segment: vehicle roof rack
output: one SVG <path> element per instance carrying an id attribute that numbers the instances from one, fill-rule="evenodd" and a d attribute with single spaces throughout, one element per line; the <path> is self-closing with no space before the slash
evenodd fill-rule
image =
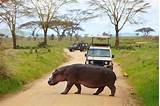
<path id="1" fill-rule="evenodd" d="M 91 45 L 94 46 L 102 46 L 111 47 L 111 43 L 110 42 L 111 36 L 91 36 L 92 40 Z M 96 44 L 98 43 L 94 43 L 94 39 L 99 39 L 106 40 L 108 41 L 104 44 L 105 43 L 101 44 L 103 43 Z"/>
<path id="2" fill-rule="evenodd" d="M 90 46 L 103 46 L 110 47 L 112 45 L 108 44 L 99 44 L 95 43 Z"/>
<path id="3" fill-rule="evenodd" d="M 106 39 L 111 39 L 111 36 L 91 36 L 91 38 L 95 38 Z"/>

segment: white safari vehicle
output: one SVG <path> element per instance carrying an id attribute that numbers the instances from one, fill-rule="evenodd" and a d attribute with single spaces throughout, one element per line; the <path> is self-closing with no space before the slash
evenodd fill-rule
<path id="1" fill-rule="evenodd" d="M 86 55 L 85 53 L 86 61 L 85 59 L 85 64 L 90 64 L 102 66 L 113 69 L 113 65 L 112 58 L 114 58 L 114 54 L 113 56 L 112 53 L 110 45 L 110 36 L 95 36 L 97 37 L 92 37 L 92 41 L 91 45 L 87 51 Z M 97 41 L 96 40 L 101 42 L 98 43 L 94 43 Z M 104 42 L 105 40 L 105 44 Z"/>

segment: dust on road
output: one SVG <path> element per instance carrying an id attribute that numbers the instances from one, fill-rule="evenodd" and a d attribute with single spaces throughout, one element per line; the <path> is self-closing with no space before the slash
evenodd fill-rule
<path id="1" fill-rule="evenodd" d="M 6 97 L 6 98 L 1 100 L 0 102 L 0 106 L 139 106 L 137 101 L 131 97 L 130 92 L 131 87 L 128 84 L 125 78 L 122 76 L 120 67 L 115 63 L 114 66 L 114 70 L 117 76 L 117 80 L 115 86 L 116 84 L 117 90 L 115 96 L 116 97 L 112 97 L 108 96 L 110 93 L 110 91 L 106 86 L 103 92 L 97 96 L 98 95 L 92 95 L 96 90 L 97 89 L 92 89 L 82 86 L 82 93 L 80 94 L 75 94 L 73 93 L 77 90 L 75 86 L 72 87 L 69 93 L 70 94 L 64 95 L 59 94 L 64 90 L 66 86 L 66 82 L 61 82 L 54 86 L 50 86 L 47 84 L 48 78 L 51 75 L 48 75 L 45 77 L 34 82 L 30 88 L 10 97 Z M 70 61 L 62 65 L 66 65 L 76 63 L 84 63 L 85 59 L 84 57 L 84 53 L 82 52 L 77 51 L 73 52 L 70 52 L 67 50 L 64 51 L 70 56 Z"/>

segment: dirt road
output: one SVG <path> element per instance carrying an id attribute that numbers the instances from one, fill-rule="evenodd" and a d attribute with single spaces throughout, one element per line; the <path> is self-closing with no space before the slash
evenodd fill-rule
<path id="1" fill-rule="evenodd" d="M 97 89 L 92 89 L 82 86 L 82 94 L 74 94 L 74 93 L 76 90 L 75 86 L 72 87 L 68 95 L 61 95 L 60 93 L 65 89 L 66 83 L 67 82 L 63 82 L 58 84 L 54 86 L 49 86 L 47 83 L 47 82 L 49 75 L 41 79 L 34 82 L 29 89 L 22 91 L 19 93 L 10 97 L 6 97 L 6 98 L 1 100 L 0 102 L 0 106 L 138 106 L 137 101 L 133 99 L 130 94 L 130 89 L 131 87 L 127 84 L 126 79 L 122 76 L 120 68 L 117 64 L 114 64 L 114 70 L 117 76 L 117 78 L 116 85 L 117 89 L 115 97 L 110 97 L 108 96 L 110 93 L 109 89 L 106 86 L 103 92 L 99 95 L 98 96 L 94 95 L 92 95 L 96 90 Z M 71 57 L 70 61 L 62 65 L 65 65 L 75 63 L 84 63 L 84 53 L 78 52 L 79 51 L 73 52 L 71 53 L 66 50 L 67 54 Z"/>

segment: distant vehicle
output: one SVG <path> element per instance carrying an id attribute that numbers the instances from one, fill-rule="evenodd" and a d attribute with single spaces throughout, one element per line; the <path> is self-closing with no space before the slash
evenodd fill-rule
<path id="1" fill-rule="evenodd" d="M 87 51 L 87 53 L 85 55 L 86 59 L 85 64 L 90 64 L 102 66 L 113 69 L 113 65 L 112 58 L 114 58 L 114 54 L 113 56 L 112 53 L 110 45 L 110 37 L 108 36 L 98 36 L 96 37 L 92 37 L 92 41 L 91 45 Z M 94 40 L 96 39 L 101 41 L 101 43 L 96 44 Z M 107 40 L 107 44 L 106 42 L 104 43 L 103 44 L 102 40 L 106 40 L 105 41 Z"/>
<path id="2" fill-rule="evenodd" d="M 75 43 L 73 44 L 71 45 L 73 46 L 68 47 L 69 51 L 72 52 L 76 50 L 80 50 L 82 53 L 82 51 L 86 51 L 89 47 L 88 43 Z"/>

